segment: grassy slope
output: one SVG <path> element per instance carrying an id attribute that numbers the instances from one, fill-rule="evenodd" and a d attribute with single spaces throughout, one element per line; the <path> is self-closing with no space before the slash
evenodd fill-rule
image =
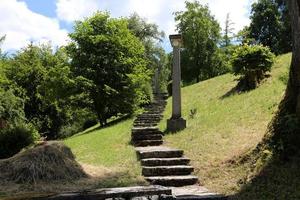
<path id="1" fill-rule="evenodd" d="M 137 161 L 134 149 L 129 143 L 130 139 L 130 134 L 132 123 L 132 119 L 127 119 L 112 126 L 100 129 L 97 127 L 76 135 L 64 141 L 70 147 L 80 163 L 91 165 L 94 167 L 102 168 L 109 173 L 105 176 L 98 182 L 98 187 L 112 187 L 133 185 L 142 184 L 144 183 L 142 177 L 140 176 L 141 170 L 138 162 Z"/>
<path id="2" fill-rule="evenodd" d="M 231 160 L 255 147 L 264 135 L 267 125 L 276 109 L 285 89 L 285 84 L 279 79 L 283 74 L 287 72 L 290 61 L 290 53 L 277 58 L 270 77 L 258 88 L 252 91 L 240 94 L 234 94 L 224 97 L 237 83 L 234 76 L 228 74 L 211 79 L 182 89 L 182 102 L 183 116 L 187 121 L 187 128 L 179 133 L 166 135 L 166 142 L 169 146 L 173 146 L 179 148 L 184 149 L 187 156 L 192 159 L 192 164 L 195 168 L 195 172 L 199 177 L 202 184 L 211 189 L 220 192 L 229 194 L 233 193 L 239 189 L 238 183 L 241 177 L 245 176 L 246 170 L 245 166 L 236 167 L 232 167 Z M 160 126 L 164 131 L 166 123 L 166 119 L 170 117 L 171 113 L 171 99 L 170 99 L 164 115 L 165 117 Z M 193 118 L 190 114 L 191 109 L 197 109 L 197 112 Z"/>
<path id="3" fill-rule="evenodd" d="M 187 119 L 188 127 L 179 133 L 167 135 L 165 138 L 167 145 L 184 149 L 187 156 L 191 158 L 197 174 L 200 178 L 202 184 L 214 191 L 230 194 L 237 192 L 242 185 L 239 185 L 240 179 L 246 175 L 247 166 L 238 166 L 231 164 L 235 158 L 255 147 L 264 135 L 267 125 L 271 118 L 283 94 L 285 86 L 280 77 L 287 72 L 290 61 L 290 53 L 277 58 L 270 77 L 257 89 L 246 93 L 238 94 L 234 94 L 230 96 L 224 97 L 237 83 L 234 76 L 229 74 L 218 77 L 187 87 L 183 88 L 182 92 L 183 104 L 183 116 Z M 88 164 L 102 168 L 109 169 L 110 175 L 104 176 L 98 184 L 101 187 L 121 186 L 134 185 L 144 183 L 142 178 L 140 177 L 141 171 L 135 155 L 134 150 L 129 144 L 130 138 L 130 130 L 132 123 L 132 119 L 128 119 L 113 126 L 102 129 L 94 129 L 65 140 L 66 144 L 71 147 L 79 162 Z M 282 167 L 274 166 L 273 172 L 279 172 L 283 176 L 287 176 L 286 179 L 278 179 L 273 173 L 273 177 L 268 182 L 272 184 L 277 181 L 284 181 L 285 185 L 297 170 L 290 170 L 289 165 Z M 160 126 L 164 131 L 167 118 L 171 116 L 171 99 L 170 99 L 165 113 L 165 117 Z M 257 192 L 255 187 L 249 187 L 245 184 L 241 191 Z M 258 187 L 266 185 L 266 178 L 262 182 L 259 178 L 256 182 Z M 194 117 L 190 116 L 190 109 L 198 109 Z M 284 190 L 284 185 L 279 185 L 277 189 Z M 254 198 L 252 194 L 249 199 L 260 199 Z M 270 188 L 269 193 L 273 193 L 272 188 Z M 247 199 L 245 194 L 242 199 Z M 286 172 L 287 168 L 289 171 L 288 175 Z M 261 199 L 268 199 L 266 196 Z M 296 165 L 293 169 L 297 169 Z"/>

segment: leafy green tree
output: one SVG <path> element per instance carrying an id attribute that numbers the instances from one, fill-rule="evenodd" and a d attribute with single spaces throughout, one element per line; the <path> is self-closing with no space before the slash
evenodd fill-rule
<path id="1" fill-rule="evenodd" d="M 158 25 L 152 23 L 148 23 L 145 19 L 141 18 L 138 14 L 135 13 L 128 18 L 127 17 L 128 23 L 128 27 L 133 34 L 140 39 L 143 44 L 145 48 L 145 56 L 148 63 L 147 65 L 149 70 L 153 73 L 151 74 L 154 75 L 156 69 L 160 72 L 159 82 L 161 91 L 166 91 L 166 87 L 168 80 L 164 77 L 168 77 L 169 72 L 167 63 L 166 54 L 160 43 L 164 39 L 165 35 L 163 31 L 159 31 Z"/>
<path id="2" fill-rule="evenodd" d="M 264 47 L 260 45 L 255 45 L 251 46 L 246 44 L 241 46 L 236 49 L 233 55 L 232 61 L 233 69 L 235 75 L 241 75 L 240 81 L 238 85 L 238 89 L 244 91 L 242 90 L 247 90 L 256 88 L 258 83 L 265 78 L 265 73 L 270 71 L 274 60 L 274 54 L 270 51 L 268 47 Z"/>
<path id="3" fill-rule="evenodd" d="M 106 124 L 107 119 L 118 114 L 123 114 L 132 113 L 137 106 L 148 101 L 145 86 L 146 88 L 150 80 L 149 71 L 147 68 L 147 61 L 144 56 L 144 49 L 143 45 L 140 41 L 128 28 L 128 24 L 126 19 L 116 19 L 112 18 L 106 13 L 97 12 L 95 15 L 83 21 L 76 22 L 73 33 L 70 34 L 72 41 L 68 48 L 71 58 L 72 71 L 77 76 L 82 76 L 90 83 L 87 92 L 93 103 L 93 109 L 97 114 L 99 120 L 102 125 Z"/>
<path id="4" fill-rule="evenodd" d="M 207 6 L 201 5 L 198 1 L 192 2 L 186 1 L 186 11 L 176 12 L 175 15 L 175 19 L 177 23 L 177 29 L 183 36 L 184 44 L 184 48 L 182 52 L 182 73 L 183 81 L 190 82 L 203 80 L 220 74 L 225 72 L 222 70 L 220 71 L 218 70 L 223 68 L 222 63 L 219 59 L 220 57 L 218 54 L 218 43 L 220 42 L 221 36 L 220 32 L 221 30 L 219 24 L 211 14 Z"/>
<path id="5" fill-rule="evenodd" d="M 287 15 L 287 10 L 284 2 L 282 2 L 280 6 L 275 0 L 260 0 L 252 5 L 250 20 L 251 18 L 251 23 L 249 27 L 249 37 L 254 39 L 256 43 L 259 43 L 264 45 L 270 47 L 271 51 L 277 54 L 285 53 L 286 52 L 291 51 L 291 34 L 289 22 L 289 19 Z"/>
<path id="6" fill-rule="evenodd" d="M 18 97 L 24 99 L 24 112 L 27 121 L 33 124 L 40 133 L 50 139 L 56 138 L 62 126 L 70 120 L 74 107 L 72 107 L 71 95 L 76 92 L 76 88 L 75 80 L 72 80 L 72 75 L 70 71 L 68 61 L 69 59 L 62 49 L 58 49 L 54 54 L 50 45 L 44 45 L 38 46 L 31 44 L 17 53 L 9 62 L 5 70 L 5 74 L 10 82 L 10 87 L 16 86 L 20 90 L 14 90 L 14 94 Z"/>

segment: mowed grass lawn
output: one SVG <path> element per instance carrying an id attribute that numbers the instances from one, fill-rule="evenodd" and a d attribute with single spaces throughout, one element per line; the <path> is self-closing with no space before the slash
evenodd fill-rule
<path id="1" fill-rule="evenodd" d="M 135 149 L 129 144 L 131 137 L 131 130 L 133 119 L 131 118 L 118 123 L 109 127 L 101 128 L 99 126 L 93 127 L 85 131 L 65 140 L 64 143 L 71 148 L 72 152 L 75 154 L 77 161 L 91 170 L 95 169 L 95 176 L 102 175 L 102 178 L 98 182 L 98 187 L 113 187 L 146 184 L 141 176 L 141 169 L 136 157 Z"/>
<path id="2" fill-rule="evenodd" d="M 236 77 L 230 74 L 221 76 L 186 87 L 182 89 L 182 108 L 183 116 L 187 121 L 187 128 L 175 134 L 169 134 L 165 137 L 166 145 L 182 149 L 185 151 L 186 156 L 192 160 L 192 164 L 195 168 L 195 174 L 199 176 L 201 183 L 213 191 L 229 194 L 236 192 L 239 188 L 238 183 L 242 177 L 246 175 L 246 170 L 243 166 L 237 167 L 233 167 L 229 163 L 237 157 L 253 148 L 260 142 L 273 115 L 277 108 L 286 87 L 282 78 L 287 72 L 290 64 L 291 54 L 288 54 L 277 57 L 270 76 L 257 89 L 247 92 L 239 94 L 228 94 L 229 91 L 236 86 L 237 82 Z M 171 116 L 171 98 L 170 98 L 164 115 L 164 119 L 160 124 L 160 129 L 165 130 L 166 126 L 166 119 Z M 190 111 L 196 108 L 196 113 L 193 117 Z"/>

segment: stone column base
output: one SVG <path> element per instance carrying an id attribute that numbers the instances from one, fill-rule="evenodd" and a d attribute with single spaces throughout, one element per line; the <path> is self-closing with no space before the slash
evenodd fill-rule
<path id="1" fill-rule="evenodd" d="M 176 132 L 182 130 L 186 128 L 186 120 L 182 119 L 184 118 L 172 119 L 173 118 L 167 120 L 167 130 L 171 132 Z"/>

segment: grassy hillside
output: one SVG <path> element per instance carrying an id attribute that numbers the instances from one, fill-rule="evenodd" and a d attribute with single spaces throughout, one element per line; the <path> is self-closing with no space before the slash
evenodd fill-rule
<path id="1" fill-rule="evenodd" d="M 236 77 L 228 74 L 211 79 L 182 89 L 182 102 L 183 116 L 187 121 L 187 128 L 184 130 L 175 134 L 168 134 L 165 138 L 167 145 L 179 148 L 184 149 L 187 156 L 192 159 L 192 164 L 195 168 L 195 172 L 199 176 L 201 183 L 210 189 L 216 191 L 223 193 L 232 194 L 238 190 L 242 181 L 240 179 L 246 175 L 246 166 L 240 166 L 232 165 L 236 158 L 255 147 L 262 138 L 282 96 L 285 88 L 284 80 L 284 74 L 287 73 L 290 62 L 291 55 L 287 54 L 278 57 L 269 78 L 264 81 L 257 89 L 248 92 L 237 94 L 232 91 L 237 83 Z M 166 119 L 171 116 L 171 99 L 169 99 L 167 108 L 164 114 L 164 119 L 159 126 L 165 131 L 166 125 Z M 193 117 L 190 111 L 196 108 L 196 113 Z"/>
<path id="2" fill-rule="evenodd" d="M 182 89 L 182 99 L 183 115 L 187 122 L 187 128 L 175 134 L 167 134 L 165 138 L 166 144 L 174 147 L 184 149 L 187 156 L 192 159 L 192 164 L 195 168 L 195 173 L 199 176 L 201 183 L 213 191 L 229 194 L 234 194 L 240 190 L 251 194 L 249 198 L 244 195 L 241 199 L 275 199 L 270 197 L 278 195 L 273 190 L 284 191 L 297 170 L 298 165 L 292 165 L 294 170 L 290 170 L 288 163 L 282 166 L 273 165 L 271 171 L 271 178 L 260 178 L 253 180 L 257 184 L 255 187 L 244 185 L 247 172 L 249 165 L 237 165 L 235 161 L 240 156 L 251 150 L 261 140 L 283 94 L 285 87 L 284 81 L 289 67 L 291 55 L 287 54 L 278 57 L 268 78 L 256 89 L 248 92 L 237 94 L 231 91 L 237 83 L 236 77 L 228 74 L 211 79 Z M 128 119 L 106 128 L 100 129 L 96 127 L 74 136 L 64 141 L 75 154 L 79 162 L 95 170 L 95 174 L 104 172 L 104 174 L 98 182 L 98 187 L 125 186 L 145 183 L 140 175 L 141 171 L 133 147 L 129 145 L 132 119 Z M 171 114 L 171 100 L 170 98 L 160 127 L 163 131 L 166 127 L 166 120 Z M 263 196 L 256 190 L 267 185 L 268 189 L 263 190 L 267 196 Z M 190 110 L 196 109 L 196 115 L 191 115 Z M 277 174 L 286 177 L 285 179 L 279 178 Z M 254 197 L 255 191 L 260 198 Z M 300 185 L 296 180 L 293 185 Z M 277 182 L 282 182 L 282 184 L 273 184 Z"/>
<path id="3" fill-rule="evenodd" d="M 77 159 L 89 171 L 96 176 L 102 176 L 98 181 L 97 187 L 113 187 L 133 185 L 143 184 L 145 183 L 141 176 L 141 171 L 139 163 L 137 161 L 134 149 L 129 143 L 131 138 L 131 127 L 134 119 L 127 119 L 105 128 L 100 128 L 97 126 L 85 131 L 65 140 L 65 144 L 71 148 Z"/>

